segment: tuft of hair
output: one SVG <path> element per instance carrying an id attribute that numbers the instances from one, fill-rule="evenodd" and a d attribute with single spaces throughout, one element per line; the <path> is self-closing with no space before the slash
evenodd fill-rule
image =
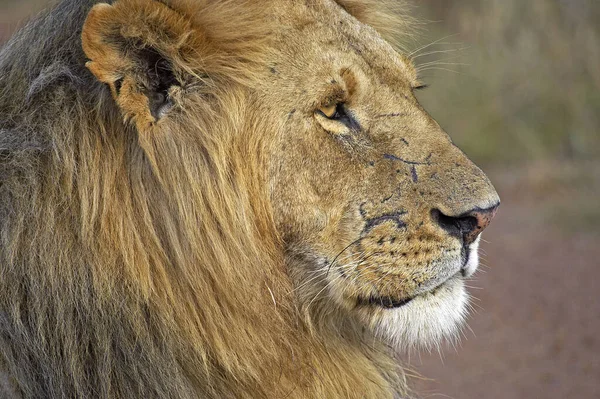
<path id="1" fill-rule="evenodd" d="M 405 52 L 410 44 L 414 41 L 418 28 L 419 23 L 410 13 L 412 6 L 407 2 L 403 0 L 337 0 L 335 1 L 361 22 L 372 27 L 387 41 L 394 46 L 397 50 Z"/>

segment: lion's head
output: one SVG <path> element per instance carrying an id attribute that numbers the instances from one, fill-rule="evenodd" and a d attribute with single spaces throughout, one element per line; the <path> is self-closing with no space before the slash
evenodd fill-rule
<path id="1" fill-rule="evenodd" d="M 310 305 L 329 306 L 335 303 L 399 345 L 439 342 L 442 337 L 452 335 L 464 317 L 466 301 L 463 281 L 477 269 L 479 235 L 494 215 L 500 200 L 489 180 L 451 141 L 447 135 L 419 104 L 413 93 L 421 84 L 410 59 L 394 50 L 373 28 L 356 22 L 352 7 L 365 2 L 332 1 L 306 6 L 288 7 L 281 13 L 276 45 L 280 52 L 264 85 L 269 113 L 279 115 L 281 127 L 270 170 L 271 197 L 278 229 L 284 238 L 290 269 L 302 301 Z"/>
<path id="2" fill-rule="evenodd" d="M 453 335 L 463 320 L 467 303 L 464 281 L 476 270 L 479 235 L 494 215 L 500 200 L 488 179 L 452 142 L 418 102 L 413 92 L 421 86 L 410 58 L 390 45 L 407 27 L 402 5 L 395 1 L 295 0 L 118 0 L 111 4 L 66 0 L 51 14 L 30 25 L 8 44 L 0 56 L 2 156 L 0 178 L 3 279 L 0 283 L 1 364 L 12 376 L 17 391 L 25 396 L 184 397 L 391 397 L 405 386 L 388 346 L 430 345 Z"/>

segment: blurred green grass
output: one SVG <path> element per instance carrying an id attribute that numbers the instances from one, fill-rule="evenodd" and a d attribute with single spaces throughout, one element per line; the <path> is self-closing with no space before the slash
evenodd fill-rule
<path id="1" fill-rule="evenodd" d="M 415 54 L 434 53 L 416 58 L 417 64 L 422 65 L 423 80 L 432 86 L 419 96 L 423 104 L 450 134 L 458 145 L 477 162 L 501 164 L 549 159 L 581 160 L 597 158 L 600 154 L 600 2 L 593 0 L 552 1 L 548 0 L 508 0 L 462 1 L 423 0 L 418 3 L 417 11 L 427 22 L 423 28 L 422 46 L 440 40 Z"/>

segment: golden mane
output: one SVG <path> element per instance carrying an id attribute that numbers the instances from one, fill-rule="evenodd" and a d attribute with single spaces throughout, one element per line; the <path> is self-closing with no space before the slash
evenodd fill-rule
<path id="1" fill-rule="evenodd" d="M 62 1 L 57 8 L 26 26 L 0 52 L 0 364 L 12 378 L 16 392 L 24 397 L 220 397 L 305 397 L 318 398 L 353 397 L 358 391 L 370 398 L 388 397 L 385 392 L 405 390 L 403 376 L 383 346 L 358 344 L 361 335 L 350 328 L 340 338 L 338 331 L 314 331 L 293 303 L 292 287 L 284 267 L 280 239 L 274 229 L 267 191 L 265 150 L 270 145 L 259 132 L 275 128 L 247 103 L 243 88 L 253 84 L 253 64 L 264 63 L 269 51 L 261 1 L 168 1 L 148 27 L 159 29 L 150 33 L 132 29 L 129 37 L 155 37 L 149 44 L 174 57 L 176 74 L 202 78 L 202 87 L 187 87 L 193 94 L 179 101 L 174 121 L 157 126 L 151 120 L 124 122 L 107 86 L 96 80 L 84 67 L 86 58 L 79 38 L 84 21 L 95 1 Z M 391 39 L 407 28 L 405 15 L 389 11 L 396 2 L 338 0 L 344 8 Z M 144 26 L 147 0 L 129 0 L 139 11 L 118 14 L 119 20 L 87 19 L 90 32 L 124 20 L 134 27 Z M 160 31 L 162 24 L 177 28 L 174 35 L 166 38 Z M 205 76 L 196 72 L 200 48 Z M 200 133 L 191 138 L 182 125 Z"/>

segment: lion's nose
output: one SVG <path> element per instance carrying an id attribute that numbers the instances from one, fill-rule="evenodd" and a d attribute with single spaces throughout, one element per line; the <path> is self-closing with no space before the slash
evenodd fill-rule
<path id="1" fill-rule="evenodd" d="M 498 208 L 499 204 L 486 209 L 477 208 L 457 216 L 450 216 L 443 214 L 439 209 L 432 209 L 431 214 L 433 219 L 439 226 L 450 234 L 458 237 L 462 237 L 466 245 L 471 244 L 491 222 Z"/>

